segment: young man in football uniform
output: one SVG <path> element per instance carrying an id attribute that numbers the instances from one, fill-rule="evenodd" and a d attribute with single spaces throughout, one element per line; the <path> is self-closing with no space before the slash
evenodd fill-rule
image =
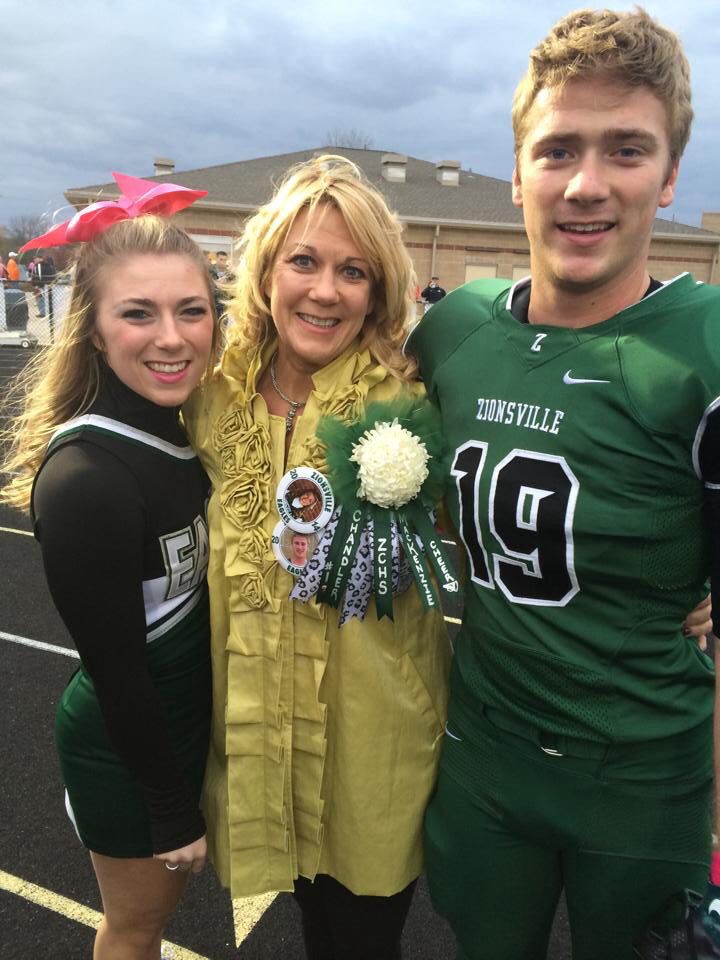
<path id="1" fill-rule="evenodd" d="M 515 284 L 481 279 L 445 297 L 411 335 L 407 350 L 417 356 L 429 394 L 440 406 L 451 451 L 449 508 L 468 554 L 464 622 L 456 646 L 446 741 L 439 784 L 426 819 L 428 875 L 435 906 L 452 922 L 465 960 L 544 960 L 557 900 L 565 890 L 575 960 L 627 960 L 635 941 L 670 897 L 685 888 L 705 889 L 711 850 L 713 663 L 676 626 L 702 594 L 720 545 L 720 288 L 699 284 L 687 273 L 661 284 L 647 270 L 655 210 L 670 205 L 692 120 L 688 66 L 677 37 L 638 9 L 630 13 L 583 10 L 563 18 L 531 55 L 529 68 L 515 95 L 513 114 L 516 149 L 512 199 L 523 211 L 531 252 L 531 279 Z"/>

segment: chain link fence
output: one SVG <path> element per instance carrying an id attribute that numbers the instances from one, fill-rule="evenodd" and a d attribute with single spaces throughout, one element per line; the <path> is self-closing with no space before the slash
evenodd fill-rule
<path id="1" fill-rule="evenodd" d="M 28 282 L 11 282 L 3 281 L 0 299 L 0 351 L 7 346 L 45 346 L 51 343 L 56 337 L 68 308 L 71 288 L 67 283 L 56 282 L 49 284 L 34 285 Z"/>
<path id="2" fill-rule="evenodd" d="M 56 283 L 35 287 L 28 282 L 0 282 L 0 436 L 8 424 L 8 419 L 14 412 L 7 402 L 10 384 L 37 350 L 52 343 L 58 334 L 69 305 L 71 288 L 69 284 Z M 4 451 L 0 444 L 0 467 L 4 458 Z M 0 469 L 0 483 L 4 477 Z"/>

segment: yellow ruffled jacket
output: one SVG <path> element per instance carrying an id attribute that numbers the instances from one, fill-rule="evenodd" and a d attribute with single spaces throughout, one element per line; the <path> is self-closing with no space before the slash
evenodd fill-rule
<path id="1" fill-rule="evenodd" d="M 313 377 L 314 387 L 296 427 L 284 466 L 285 419 L 270 415 L 255 386 L 276 345 L 247 356 L 230 349 L 211 383 L 191 399 L 185 412 L 190 438 L 212 480 L 213 492 L 209 507 L 210 547 L 209 571 L 214 687 L 213 725 L 204 800 L 211 856 L 221 880 L 235 897 L 292 889 L 295 877 L 328 873 L 357 894 L 393 895 L 422 872 L 422 816 L 434 784 L 444 724 L 450 651 L 441 615 L 424 612 L 413 587 L 394 600 L 394 620 L 378 622 L 372 600 L 365 621 L 352 620 L 339 629 L 337 611 L 321 605 L 288 600 L 294 578 L 275 561 L 270 538 L 278 518 L 272 501 L 277 484 L 287 470 L 302 464 L 324 469 L 324 449 L 314 432 L 323 414 L 356 421 L 367 401 L 386 401 L 408 387 L 389 374 L 355 344 Z"/>

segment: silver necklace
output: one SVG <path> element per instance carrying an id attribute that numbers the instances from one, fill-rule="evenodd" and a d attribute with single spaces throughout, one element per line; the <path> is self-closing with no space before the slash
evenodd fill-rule
<path id="1" fill-rule="evenodd" d="M 290 406 L 285 418 L 286 428 L 286 433 L 290 433 L 293 427 L 294 420 L 297 414 L 299 408 L 304 406 L 307 401 L 296 401 L 287 396 L 282 390 L 277 382 L 275 365 L 277 353 L 274 353 L 271 359 L 270 366 L 270 372 L 272 385 L 277 394 Z"/>

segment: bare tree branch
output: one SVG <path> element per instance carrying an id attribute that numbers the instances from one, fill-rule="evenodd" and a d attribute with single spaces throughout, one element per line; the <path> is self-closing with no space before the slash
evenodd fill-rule
<path id="1" fill-rule="evenodd" d="M 367 134 L 355 128 L 337 128 L 327 132 L 326 139 L 327 146 L 346 148 L 371 149 L 374 144 L 373 138 Z"/>
<path id="2" fill-rule="evenodd" d="M 46 231 L 47 227 L 47 219 L 40 215 L 30 215 L 19 215 L 11 218 L 8 227 L 8 232 L 12 240 L 20 245 L 30 239 Z"/>

